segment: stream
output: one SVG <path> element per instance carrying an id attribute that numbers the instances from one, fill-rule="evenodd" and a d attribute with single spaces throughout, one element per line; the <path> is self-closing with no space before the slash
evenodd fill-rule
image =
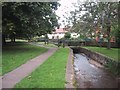
<path id="1" fill-rule="evenodd" d="M 81 53 L 77 53 L 77 55 L 75 52 L 74 57 L 74 67 L 76 82 L 78 88 L 118 88 L 118 83 L 116 79 L 113 74 L 110 73 L 110 72 L 103 68 L 98 67 L 95 65 L 90 63 L 90 59 L 88 59 L 85 55 Z"/>

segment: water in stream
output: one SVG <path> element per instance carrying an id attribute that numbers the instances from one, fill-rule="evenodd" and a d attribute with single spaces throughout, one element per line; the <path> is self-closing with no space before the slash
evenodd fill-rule
<path id="1" fill-rule="evenodd" d="M 76 54 L 74 54 L 74 66 L 75 74 L 77 82 L 78 89 L 79 88 L 117 88 L 118 86 L 117 80 L 115 78 L 111 73 L 106 70 L 102 68 L 100 68 L 94 65 L 89 63 L 89 59 L 88 59 L 80 53 Z"/>

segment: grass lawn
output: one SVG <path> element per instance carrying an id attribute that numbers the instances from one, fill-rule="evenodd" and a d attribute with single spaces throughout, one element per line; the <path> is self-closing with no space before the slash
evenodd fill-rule
<path id="1" fill-rule="evenodd" d="M 119 49 L 117 48 L 113 48 L 109 49 L 102 47 L 96 47 L 87 46 L 83 47 L 93 51 L 100 53 L 109 57 L 112 58 L 117 61 L 120 61 L 120 56 L 118 54 L 120 51 L 120 47 Z"/>
<path id="2" fill-rule="evenodd" d="M 28 40 L 19 39 L 15 39 L 16 42 L 28 42 Z M 11 42 L 11 40 L 9 39 L 7 40 L 5 41 L 7 42 Z"/>
<path id="3" fill-rule="evenodd" d="M 59 47 L 55 45 L 50 43 L 46 44 L 44 43 L 46 42 L 36 42 L 34 43 L 38 44 L 48 47 Z"/>
<path id="4" fill-rule="evenodd" d="M 29 60 L 47 51 L 48 49 L 42 47 L 31 45 L 24 43 L 19 43 L 21 42 L 14 44 L 7 43 L 9 44 L 3 47 L 2 58 L 2 74 L 4 74 L 16 68 L 24 63 Z"/>
<path id="5" fill-rule="evenodd" d="M 65 77 L 66 69 L 66 65 L 68 58 L 69 52 L 69 48 L 61 48 L 57 50 L 52 56 L 48 58 L 48 60 L 44 62 L 41 66 L 31 73 L 32 74 L 28 76 L 16 85 L 15 88 L 64 88 L 65 86 L 65 81 L 66 83 Z"/>

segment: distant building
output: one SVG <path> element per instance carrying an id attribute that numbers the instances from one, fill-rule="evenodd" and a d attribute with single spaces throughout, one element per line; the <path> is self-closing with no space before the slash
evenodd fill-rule
<path id="1" fill-rule="evenodd" d="M 71 34 L 71 38 L 77 38 L 81 35 L 79 34 L 74 32 L 72 33 Z"/>
<path id="2" fill-rule="evenodd" d="M 65 34 L 67 31 L 63 28 L 58 28 L 60 29 L 56 29 L 53 33 L 52 31 L 52 34 L 47 34 L 49 39 L 59 39 L 63 38 Z"/>
<path id="3" fill-rule="evenodd" d="M 70 31 L 68 30 L 67 30 L 64 28 L 61 28 L 57 29 L 53 32 L 51 34 L 47 34 L 49 39 L 59 39 L 64 38 L 65 34 L 66 33 Z M 75 33 L 71 33 L 71 38 L 76 38 L 80 36 L 79 34 Z"/>

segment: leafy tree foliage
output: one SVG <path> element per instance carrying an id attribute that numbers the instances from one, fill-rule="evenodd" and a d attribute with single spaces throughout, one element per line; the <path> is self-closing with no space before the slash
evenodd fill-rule
<path id="1" fill-rule="evenodd" d="M 63 36 L 67 39 L 71 38 L 71 34 L 69 32 L 65 33 L 65 36 Z"/>
<path id="2" fill-rule="evenodd" d="M 59 5 L 57 2 L 6 2 L 2 3 L 2 22 L 3 32 L 2 30 L 3 35 L 3 41 L 5 40 L 4 38 L 7 37 L 11 38 L 12 41 L 15 41 L 15 37 L 23 37 L 29 39 L 34 36 L 37 35 L 46 35 L 44 34 L 49 33 L 58 25 L 57 20 L 57 14 L 56 16 L 55 11 Z"/>
<path id="3" fill-rule="evenodd" d="M 115 33 L 116 41 L 119 47 L 120 43 L 120 25 L 118 24 L 116 29 L 114 30 L 116 30 Z M 118 14 L 120 14 L 120 3 L 119 1 L 118 8 Z M 120 15 L 118 15 L 118 23 L 120 23 Z"/>
<path id="4" fill-rule="evenodd" d="M 108 36 L 106 37 L 108 41 L 108 47 L 106 48 L 110 48 L 110 40 L 112 36 L 114 36 L 116 35 L 112 33 L 115 32 L 119 31 L 118 30 L 118 2 L 87 2 L 87 1 L 83 3 L 79 3 L 74 7 L 78 8 L 74 11 L 72 11 L 72 13 L 71 18 L 74 18 L 70 20 L 72 21 L 70 22 L 73 22 L 73 30 L 78 32 L 80 33 L 87 34 L 89 34 L 85 36 L 90 36 L 91 38 L 93 37 L 92 33 L 95 33 L 96 27 L 99 27 L 101 29 L 101 33 L 99 33 L 104 35 Z M 81 14 L 79 13 L 84 12 L 84 14 Z M 77 20 L 76 18 L 77 16 Z"/>

